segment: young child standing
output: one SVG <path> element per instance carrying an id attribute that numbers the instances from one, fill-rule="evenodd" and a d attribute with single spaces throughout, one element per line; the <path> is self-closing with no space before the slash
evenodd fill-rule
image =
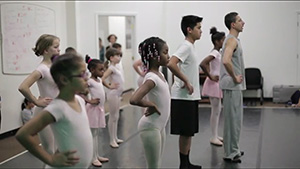
<path id="1" fill-rule="evenodd" d="M 144 79 L 144 77 L 146 73 L 144 69 L 142 59 L 140 59 L 136 60 L 133 64 L 133 67 L 135 71 L 136 71 L 139 76 L 137 82 L 139 88 L 142 84 Z M 141 42 L 138 47 L 138 51 L 141 57 L 142 52 L 141 54 L 142 50 L 141 52 L 142 48 L 142 45 L 145 43 Z"/>
<path id="2" fill-rule="evenodd" d="M 219 78 L 220 70 L 221 58 L 220 49 L 222 48 L 223 42 L 225 38 L 225 33 L 223 32 L 218 32 L 216 28 L 212 27 L 210 30 L 211 38 L 211 40 L 214 46 L 209 55 L 201 62 L 200 66 L 205 74 L 208 76 L 205 80 L 202 91 L 202 95 L 204 96 L 208 96 L 210 100 L 211 106 L 211 111 L 210 124 L 212 132 L 212 138 L 210 139 L 210 143 L 217 146 L 221 146 L 223 145 L 222 140 L 223 142 L 223 138 L 218 136 L 218 128 L 219 118 L 221 111 L 221 107 L 222 91 L 219 86 Z"/>
<path id="3" fill-rule="evenodd" d="M 165 138 L 165 127 L 169 118 L 170 114 L 170 93 L 168 84 L 163 74 L 159 70 L 159 66 L 166 66 L 168 62 L 169 58 L 168 51 L 168 47 L 165 41 L 157 37 L 152 37 L 145 40 L 143 44 L 141 55 L 142 60 L 147 69 L 147 72 L 144 79 L 143 83 L 132 96 L 130 100 L 130 104 L 139 106 L 147 108 L 145 113 L 139 121 L 138 125 L 138 129 L 140 133 L 141 140 L 142 140 L 146 157 L 147 163 L 147 168 L 159 168 L 164 148 Z M 147 100 L 143 98 L 147 94 Z"/>
<path id="4" fill-rule="evenodd" d="M 86 71 L 86 66 L 82 58 L 73 54 L 65 54 L 56 58 L 54 61 L 50 71 L 53 78 L 59 89 L 59 94 L 44 110 L 26 124 L 17 132 L 16 137 L 17 139 L 28 151 L 51 167 L 46 168 L 61 168 L 65 167 L 74 168 L 87 168 L 91 165 L 93 147 L 93 143 L 84 101 L 81 97 L 76 94 L 87 90 L 87 83 L 88 75 Z M 58 152 L 52 155 L 39 146 L 39 143 L 32 138 L 45 127 L 51 125 L 52 131 L 53 131 L 58 148 Z"/>
<path id="5" fill-rule="evenodd" d="M 87 113 L 91 130 L 93 138 L 93 148 L 94 146 L 93 160 L 92 165 L 96 167 L 101 167 L 102 165 L 101 161 L 102 162 L 107 162 L 110 160 L 107 158 L 99 156 L 98 147 L 99 141 L 98 143 L 99 133 L 99 128 L 106 128 L 105 115 L 104 105 L 105 101 L 105 93 L 101 78 L 103 75 L 105 69 L 104 67 L 104 63 L 97 59 L 91 59 L 87 54 L 85 60 L 88 65 L 87 67 L 90 72 L 91 72 L 91 76 L 88 80 L 88 87 L 91 98 L 91 99 L 86 98 L 86 105 Z"/>
<path id="6" fill-rule="evenodd" d="M 33 116 L 33 112 L 32 110 L 34 106 L 35 105 L 31 102 L 27 100 L 29 99 L 24 98 L 24 100 L 21 106 L 21 115 L 22 123 L 24 124 L 28 122 Z"/>
<path id="7" fill-rule="evenodd" d="M 67 167 L 74 168 L 88 168 L 91 164 L 93 152 L 93 143 L 91 131 L 90 131 L 88 118 L 86 113 L 85 102 L 81 97 L 74 94 L 81 92 L 87 91 L 87 83 L 88 75 L 86 71 L 86 66 L 82 58 L 73 54 L 65 54 L 56 58 L 54 61 L 50 71 L 53 78 L 59 89 L 59 94 L 44 110 L 26 124 L 17 132 L 16 136 L 18 140 L 28 151 L 47 164 L 55 168 Z M 59 151 L 54 154 L 49 153 L 39 146 L 39 143 L 32 138 L 45 127 L 51 125 Z"/>
<path id="8" fill-rule="evenodd" d="M 103 85 L 109 89 L 107 93 L 107 99 L 109 106 L 109 112 L 108 129 L 110 137 L 110 146 L 113 148 L 117 148 L 119 147 L 118 143 L 122 143 L 124 141 L 122 140 L 117 138 L 117 131 L 119 116 L 120 100 L 119 98 L 123 92 L 124 78 L 122 75 L 121 70 L 116 66 L 120 61 L 120 54 L 121 54 L 117 49 L 113 48 L 109 48 L 106 53 L 106 57 L 110 64 L 108 68 L 104 73 L 102 80 Z M 107 85 L 106 79 L 108 78 L 109 82 Z"/>
<path id="9" fill-rule="evenodd" d="M 25 98 L 32 102 L 37 106 L 34 110 L 34 116 L 40 113 L 52 100 L 54 98 L 58 95 L 59 91 L 50 73 L 50 67 L 52 63 L 51 57 L 52 58 L 59 55 L 60 51 L 59 47 L 60 43 L 60 39 L 56 36 L 47 34 L 44 34 L 39 37 L 33 50 L 37 56 L 43 56 L 43 60 L 39 65 L 20 85 L 18 90 L 22 93 Z M 53 154 L 55 151 L 55 145 L 53 135 L 50 125 L 39 132 L 39 137 L 43 147 L 45 148 L 48 153 Z M 38 87 L 40 96 L 38 97 L 34 96 L 29 88 L 36 82 Z"/>

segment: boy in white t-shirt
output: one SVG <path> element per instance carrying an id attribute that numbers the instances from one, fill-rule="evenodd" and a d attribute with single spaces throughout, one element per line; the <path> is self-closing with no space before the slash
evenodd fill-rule
<path id="1" fill-rule="evenodd" d="M 201 30 L 201 26 L 202 18 L 197 16 L 191 15 L 187 15 L 182 18 L 181 23 L 181 28 L 183 33 L 185 37 L 185 41 L 181 44 L 177 50 L 173 55 L 170 60 L 168 67 L 175 76 L 174 82 L 171 89 L 171 134 L 179 135 L 179 139 L 180 169 L 191 168 L 201 168 L 201 166 L 197 166 L 190 163 L 189 158 L 189 152 L 190 152 L 192 136 L 198 132 L 199 119 L 198 116 L 198 102 L 201 98 L 200 95 L 199 72 L 199 65 L 198 60 L 199 60 L 196 56 L 194 44 L 195 41 L 200 39 L 202 31 Z"/>

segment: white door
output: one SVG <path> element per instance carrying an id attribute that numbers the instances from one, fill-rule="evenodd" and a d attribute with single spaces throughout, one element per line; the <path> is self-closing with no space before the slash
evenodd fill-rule
<path id="1" fill-rule="evenodd" d="M 297 84 L 300 85 L 300 10 L 298 13 L 297 20 L 298 18 L 297 23 L 297 30 L 298 38 L 297 43 L 298 41 L 297 48 L 298 48 L 297 55 L 297 59 L 298 63 L 297 68 L 297 78 L 296 76 L 297 80 Z"/>

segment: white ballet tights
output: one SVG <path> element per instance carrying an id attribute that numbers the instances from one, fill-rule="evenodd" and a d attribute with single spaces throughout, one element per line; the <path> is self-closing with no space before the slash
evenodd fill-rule
<path id="1" fill-rule="evenodd" d="M 99 142 L 98 141 L 99 133 L 99 129 L 97 128 L 91 128 L 91 131 L 93 139 L 93 161 L 97 160 L 99 156 L 99 151 L 98 146 Z"/>
<path id="2" fill-rule="evenodd" d="M 213 139 L 217 139 L 218 137 L 218 130 L 219 118 L 221 110 L 221 99 L 219 98 L 213 97 L 209 97 L 211 106 L 211 111 L 210 124 L 212 132 L 212 137 Z"/>
<path id="3" fill-rule="evenodd" d="M 117 139 L 118 141 L 117 134 L 117 129 L 119 117 L 119 114 L 120 100 L 118 95 L 108 94 L 107 98 L 108 100 L 109 105 L 109 109 L 110 113 L 109 112 L 108 129 L 110 137 L 110 144 L 113 145 L 117 145 Z"/>
<path id="4" fill-rule="evenodd" d="M 157 129 L 153 128 L 151 129 L 149 129 L 140 131 L 140 135 L 141 139 L 142 140 L 146 158 L 147 163 L 147 167 L 152 169 L 157 168 L 159 168 L 161 164 L 161 160 L 164 148 L 165 140 L 165 129 L 164 129 L 161 131 Z"/>

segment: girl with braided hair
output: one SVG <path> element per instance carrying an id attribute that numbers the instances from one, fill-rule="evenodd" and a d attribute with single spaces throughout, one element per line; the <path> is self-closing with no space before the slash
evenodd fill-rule
<path id="1" fill-rule="evenodd" d="M 135 105 L 147 108 L 144 114 L 139 121 L 138 128 L 143 145 L 145 153 L 148 168 L 159 168 L 160 166 L 162 154 L 164 149 L 165 137 L 165 127 L 169 118 L 170 114 L 170 93 L 168 84 L 163 74 L 159 70 L 159 66 L 166 66 L 169 60 L 168 47 L 165 41 L 157 37 L 150 37 L 144 41 L 141 50 L 141 58 L 144 65 L 146 69 L 146 74 L 144 78 L 143 84 L 136 90 L 130 99 L 130 104 Z M 143 97 L 147 95 L 147 100 Z"/>

